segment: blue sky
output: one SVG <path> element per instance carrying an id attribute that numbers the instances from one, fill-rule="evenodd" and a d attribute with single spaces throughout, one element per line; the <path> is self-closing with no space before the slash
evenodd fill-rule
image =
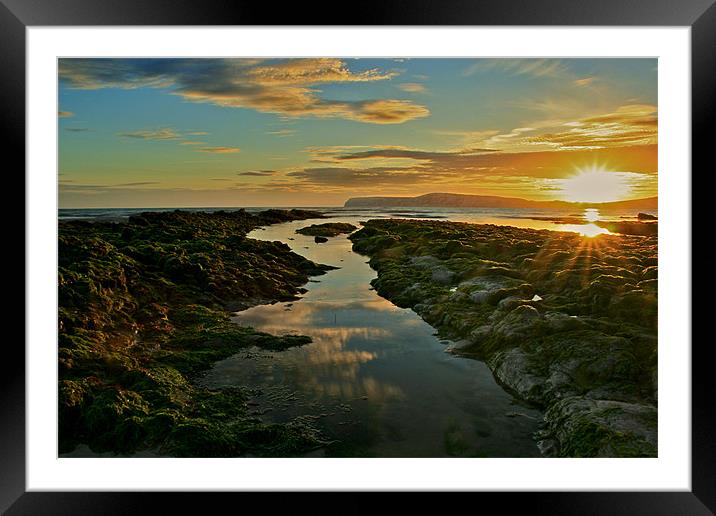
<path id="1" fill-rule="evenodd" d="M 60 59 L 59 106 L 59 163 L 60 207 L 240 206 L 309 206 L 342 204 L 348 197 L 364 195 L 413 195 L 435 191 L 513 196 L 536 199 L 564 199 L 564 183 L 588 166 L 619 176 L 622 187 L 615 197 L 632 198 L 656 195 L 657 91 L 656 59 L 344 59 Z"/>

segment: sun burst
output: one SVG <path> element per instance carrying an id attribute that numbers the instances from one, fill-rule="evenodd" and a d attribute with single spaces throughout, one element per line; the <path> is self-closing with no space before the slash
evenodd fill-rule
<path id="1" fill-rule="evenodd" d="M 573 202 L 592 203 L 600 203 L 621 200 L 629 195 L 631 188 L 622 173 L 608 171 L 603 167 L 594 165 L 586 168 L 579 169 L 575 175 L 558 181 L 561 192 L 561 197 L 565 200 Z"/>

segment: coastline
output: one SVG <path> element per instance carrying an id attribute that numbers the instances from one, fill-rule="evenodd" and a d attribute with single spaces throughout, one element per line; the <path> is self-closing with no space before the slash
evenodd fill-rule
<path id="1" fill-rule="evenodd" d="M 656 328 L 657 238 L 604 235 L 592 240 L 575 234 L 501 226 L 393 219 L 367 221 L 362 229 L 350 236 L 356 252 L 370 256 L 370 264 L 379 274 L 373 285 L 379 293 L 399 306 L 412 309 L 444 336 L 460 342 L 451 351 L 485 360 L 498 381 L 516 395 L 545 409 L 545 427 L 538 439 L 544 455 L 580 457 L 585 456 L 651 457 L 657 454 Z"/>
<path id="2" fill-rule="evenodd" d="M 277 424 L 264 424 L 252 408 L 248 388 L 206 389 L 195 381 L 214 364 L 249 346 L 277 350 L 310 343 L 311 337 L 292 335 L 278 337 L 233 324 L 228 313 L 269 302 L 294 300 L 310 277 L 331 270 L 294 253 L 287 244 L 246 238 L 248 231 L 272 224 L 325 216 L 305 210 L 268 210 L 261 212 L 149 212 L 131 216 L 126 223 L 72 221 L 60 223 L 60 451 L 66 453 L 78 444 L 91 446 L 93 451 L 129 454 L 150 450 L 173 456 L 296 456 L 329 443 L 307 419 Z M 350 236 L 354 252 L 371 256 L 370 265 L 379 275 L 372 283 L 379 294 L 401 308 L 410 308 L 447 338 L 457 342 L 450 349 L 454 354 L 483 360 L 503 389 L 545 412 L 545 425 L 537 438 L 544 456 L 656 456 L 656 238 L 606 235 L 593 239 L 570 233 L 458 222 L 372 219 Z M 296 233 L 331 237 L 356 227 L 328 222 L 303 228 Z"/>
<path id="3" fill-rule="evenodd" d="M 254 215 L 243 211 L 207 213 L 168 212 L 135 214 L 125 223 L 65 221 L 59 225 L 59 430 L 60 454 L 70 452 L 79 445 L 87 445 L 95 452 L 112 452 L 129 455 L 151 449 L 168 456 L 293 456 L 325 444 L 317 430 L 304 421 L 267 425 L 252 413 L 245 388 L 213 390 L 198 386 L 193 379 L 216 362 L 250 346 L 278 350 L 309 343 L 310 337 L 292 335 L 278 337 L 233 324 L 228 313 L 269 300 L 291 300 L 306 290 L 301 288 L 311 276 L 323 274 L 332 267 L 308 261 L 283 244 L 246 239 L 248 231 L 261 226 L 293 220 L 322 217 L 319 213 L 297 210 L 268 210 Z"/>

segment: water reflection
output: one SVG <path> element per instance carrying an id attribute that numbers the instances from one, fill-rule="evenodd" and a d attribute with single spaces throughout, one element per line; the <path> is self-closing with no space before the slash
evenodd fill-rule
<path id="1" fill-rule="evenodd" d="M 611 234 L 609 230 L 592 223 L 588 224 L 563 224 L 557 225 L 557 230 L 561 231 L 565 231 L 576 232 L 584 236 L 589 237 L 595 237 L 602 234 Z"/>
<path id="2" fill-rule="evenodd" d="M 316 221 L 296 221 L 253 232 L 250 236 L 268 240 L 281 240 L 311 260 L 341 267 L 308 283 L 309 292 L 299 301 L 258 306 L 236 314 L 234 319 L 237 323 L 275 334 L 290 333 L 309 335 L 313 343 L 281 352 L 266 351 L 253 348 L 216 364 L 202 382 L 211 386 L 246 385 L 254 388 L 257 410 L 263 418 L 274 421 L 286 421 L 298 416 L 312 415 L 321 429 L 340 444 L 324 451 L 329 455 L 420 457 L 459 455 L 470 456 L 539 456 L 532 436 L 542 416 L 536 410 L 516 405 L 514 399 L 499 387 L 484 364 L 444 353 L 445 345 L 436 338 L 433 329 L 412 311 L 399 308 L 376 294 L 369 286 L 375 274 L 367 264 L 367 258 L 351 252 L 351 242 L 344 236 L 329 239 L 328 243 L 316 244 L 311 237 L 295 234 L 295 230 Z M 359 218 L 331 219 L 357 225 Z M 459 436 L 460 446 L 452 446 Z"/>
<path id="3" fill-rule="evenodd" d="M 599 220 L 600 220 L 600 214 L 598 209 L 585 209 L 584 214 L 584 219 L 589 222 L 595 222 Z"/>
<path id="4" fill-rule="evenodd" d="M 601 218 L 599 210 L 592 208 L 588 208 L 584 210 L 582 217 L 586 223 L 584 224 L 558 224 L 555 229 L 562 231 L 567 231 L 576 232 L 587 237 L 595 237 L 604 234 L 612 234 L 609 230 L 596 224 Z"/>

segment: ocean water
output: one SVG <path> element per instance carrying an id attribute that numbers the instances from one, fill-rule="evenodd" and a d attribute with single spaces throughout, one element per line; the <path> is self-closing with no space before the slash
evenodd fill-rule
<path id="1" fill-rule="evenodd" d="M 587 234 L 606 233 L 606 230 L 597 230 L 593 222 L 597 220 L 637 220 L 635 211 L 611 211 L 604 213 L 595 210 L 514 208 L 409 208 L 403 207 L 383 208 L 312 207 L 308 206 L 300 209 L 314 210 L 332 217 L 348 217 L 366 220 L 373 218 L 395 218 L 432 219 L 474 223 L 506 225 L 526 228 L 581 232 Z M 155 212 L 171 212 L 177 208 L 87 208 L 85 209 L 58 209 L 58 217 L 59 221 L 74 220 L 90 220 L 116 222 L 126 221 L 130 215 L 148 211 Z M 203 208 L 178 208 L 184 211 L 235 211 L 244 209 L 250 213 L 270 209 L 265 207 L 230 208 L 222 207 L 205 207 Z M 571 218 L 585 218 L 591 219 L 579 224 L 567 223 L 544 219 Z M 275 207 L 279 209 L 290 209 L 290 207 Z M 648 212 L 657 215 L 656 209 Z"/>

